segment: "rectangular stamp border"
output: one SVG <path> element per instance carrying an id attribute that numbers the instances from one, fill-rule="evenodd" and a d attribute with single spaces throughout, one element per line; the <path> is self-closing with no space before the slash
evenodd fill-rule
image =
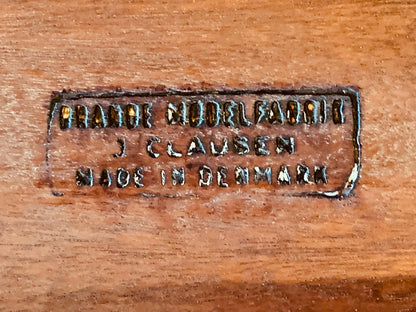
<path id="1" fill-rule="evenodd" d="M 353 122 L 353 130 L 352 137 L 354 165 L 346 182 L 341 186 L 331 191 L 304 192 L 291 194 L 285 196 L 300 197 L 311 197 L 339 199 L 345 198 L 351 196 L 359 178 L 361 167 L 362 147 L 360 141 L 361 120 L 360 119 L 360 97 L 358 92 L 349 87 L 322 88 L 314 87 L 310 88 L 288 89 L 265 88 L 253 89 L 231 89 L 183 90 L 179 89 L 151 90 L 147 89 L 127 90 L 103 90 L 81 91 L 62 91 L 53 93 L 49 105 L 49 110 L 47 122 L 47 129 L 46 152 L 45 156 L 46 164 L 47 182 L 54 196 L 63 196 L 64 194 L 54 190 L 50 164 L 50 151 L 52 123 L 56 115 L 59 104 L 65 100 L 76 100 L 84 98 L 107 99 L 107 98 L 130 97 L 161 97 L 174 95 L 179 96 L 227 95 L 231 96 L 249 94 L 262 95 L 266 94 L 271 95 L 340 95 L 347 96 L 351 99 Z"/>

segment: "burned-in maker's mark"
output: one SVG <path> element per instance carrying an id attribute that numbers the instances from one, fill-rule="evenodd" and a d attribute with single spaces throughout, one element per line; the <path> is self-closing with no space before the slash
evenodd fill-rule
<path id="1" fill-rule="evenodd" d="M 347 88 L 321 89 L 320 88 L 291 90 L 277 89 L 247 90 L 143 91 L 62 92 L 53 96 L 50 105 L 48 129 L 47 162 L 52 189 L 77 190 L 70 186 L 70 179 L 79 188 L 96 185 L 108 189 L 142 188 L 160 194 L 160 188 L 170 190 L 180 187 L 203 189 L 218 187 L 218 191 L 226 189 L 253 186 L 283 194 L 297 196 L 345 197 L 351 193 L 358 179 L 361 160 L 359 95 L 354 90 Z M 101 152 L 79 141 L 89 133 L 98 133 L 103 143 Z M 115 145 L 111 160 L 107 157 L 106 148 Z M 67 144 L 64 155 L 53 144 Z M 71 147 L 80 150 L 77 158 L 70 155 Z M 351 155 L 351 166 L 344 158 L 349 148 Z M 68 168 L 68 164 L 73 164 L 73 168 Z"/>

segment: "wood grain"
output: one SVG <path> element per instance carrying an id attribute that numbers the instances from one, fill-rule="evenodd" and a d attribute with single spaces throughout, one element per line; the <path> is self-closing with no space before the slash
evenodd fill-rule
<path id="1" fill-rule="evenodd" d="M 326 310 L 331 311 L 413 310 L 415 306 L 416 248 L 415 205 L 416 171 L 415 149 L 416 111 L 416 60 L 416 3 L 411 1 L 184 1 L 4 1 L 0 10 L 0 104 L 0 151 L 0 244 L 0 309 L 5 310 L 42 311 L 61 310 L 226 311 Z M 206 85 L 253 88 L 260 86 L 289 87 L 313 86 L 328 87 L 336 85 L 359 87 L 362 99 L 363 168 L 355 196 L 342 201 L 305 198 L 284 198 L 271 202 L 258 197 L 244 198 L 244 205 L 235 205 L 233 196 L 221 201 L 195 199 L 193 206 L 184 207 L 181 202 L 149 199 L 144 206 L 140 200 L 118 196 L 53 197 L 46 181 L 45 150 L 48 103 L 53 90 L 121 87 L 157 86 L 198 88 Z"/>

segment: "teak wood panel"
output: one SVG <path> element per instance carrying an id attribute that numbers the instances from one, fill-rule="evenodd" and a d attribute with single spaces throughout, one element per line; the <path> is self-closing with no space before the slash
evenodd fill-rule
<path id="1" fill-rule="evenodd" d="M 0 129 L 1 133 L 0 286 L 0 306 L 2 310 L 85 310 L 202 311 L 351 310 L 411 310 L 416 304 L 416 203 L 415 123 L 416 119 L 416 3 L 411 1 L 39 1 L 3 1 L 0 10 Z M 342 200 L 280 197 L 272 202 L 260 195 L 235 197 L 232 193 L 216 198 L 197 198 L 183 202 L 175 199 L 116 196 L 105 196 L 98 188 L 85 196 L 54 197 L 47 182 L 45 156 L 48 105 L 53 91 L 153 87 L 170 88 L 285 88 L 350 86 L 360 91 L 362 110 L 362 140 L 363 152 L 361 177 L 352 197 Z"/>

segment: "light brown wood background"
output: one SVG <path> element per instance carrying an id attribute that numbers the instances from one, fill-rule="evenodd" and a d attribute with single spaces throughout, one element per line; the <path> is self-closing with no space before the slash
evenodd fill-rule
<path id="1" fill-rule="evenodd" d="M 416 147 L 416 1 L 184 1 L 15 1 L 3 0 L 0 4 L 0 282 L 0 310 L 199 311 L 285 311 L 291 310 L 368 311 L 409 311 L 416 306 Z M 363 168 L 355 196 L 343 201 L 283 198 L 271 202 L 261 198 L 250 198 L 243 207 L 234 205 L 232 195 L 228 202 L 194 200 L 194 205 L 183 206 L 180 201 L 155 199 L 110 198 L 91 195 L 86 197 L 53 197 L 45 180 L 45 150 L 47 107 L 52 91 L 118 86 L 128 88 L 159 85 L 170 87 L 209 85 L 235 87 L 255 87 L 261 85 L 284 87 L 349 85 L 359 87 L 362 95 L 362 122 Z"/>

